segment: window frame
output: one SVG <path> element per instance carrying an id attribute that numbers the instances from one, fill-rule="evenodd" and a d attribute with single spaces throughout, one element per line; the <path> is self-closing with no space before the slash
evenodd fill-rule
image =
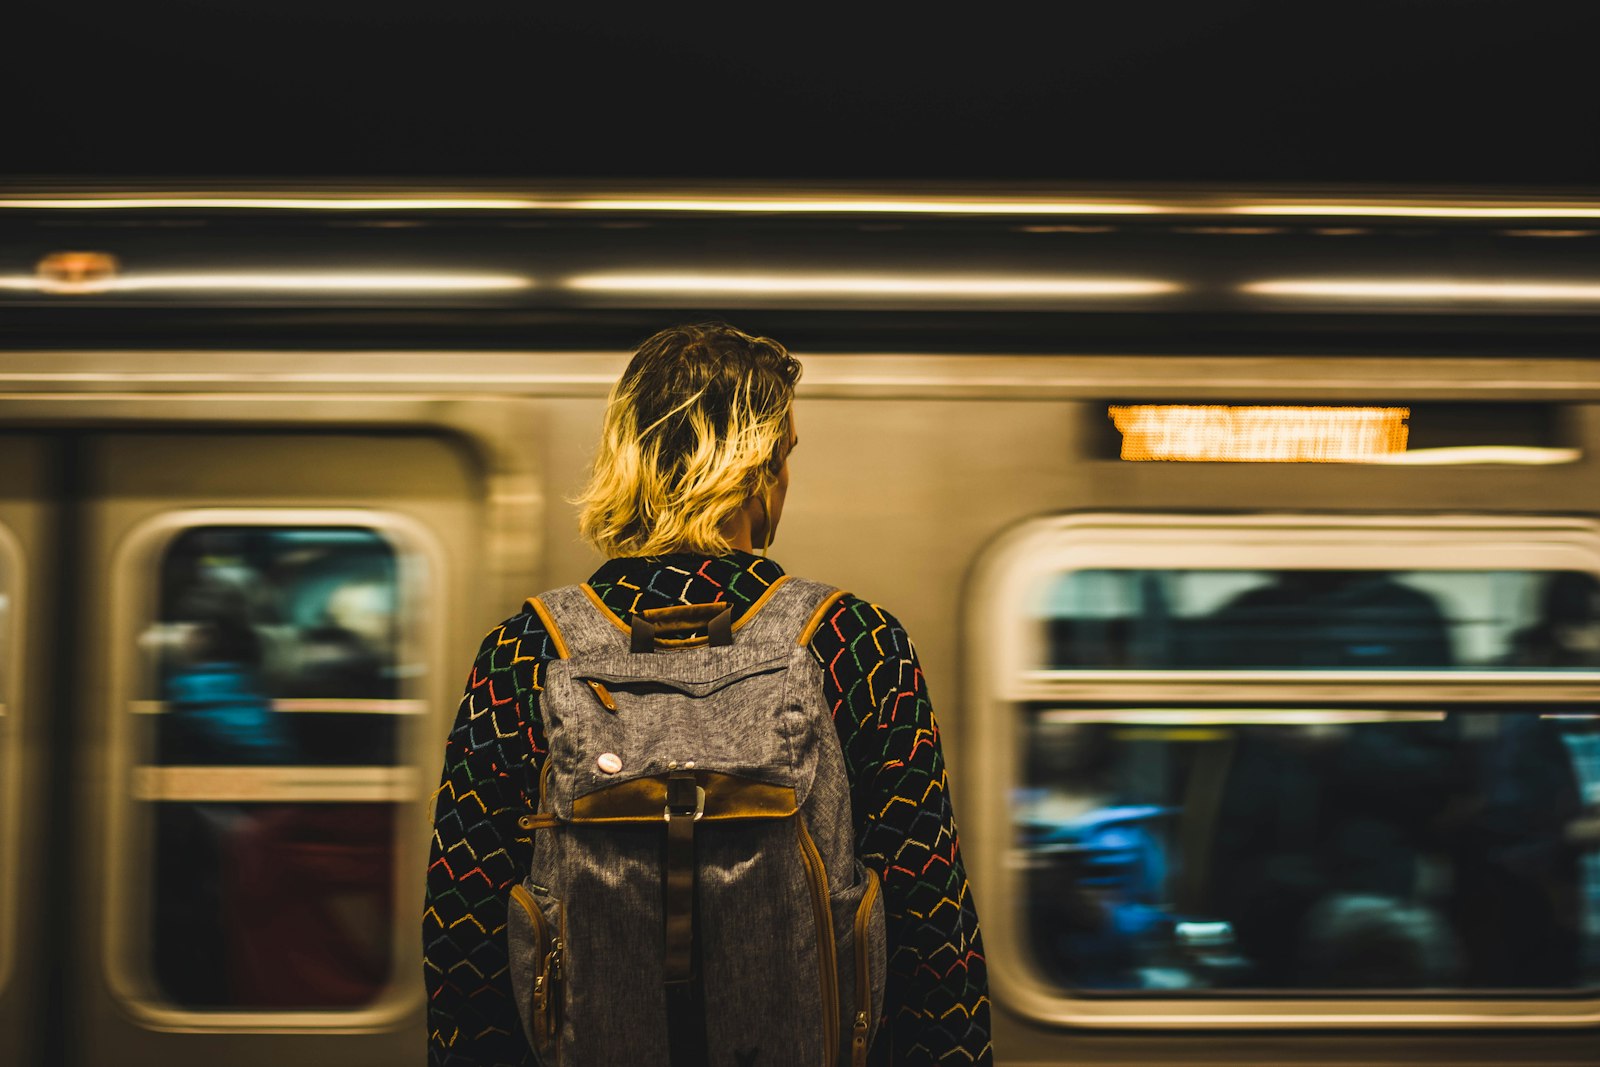
<path id="1" fill-rule="evenodd" d="M 20 936 L 19 885 L 21 863 L 21 759 L 22 715 L 21 702 L 25 611 L 27 607 L 27 574 L 20 540 L 7 525 L 0 522 L 0 591 L 10 597 L 9 621 L 0 627 L 0 736 L 0 993 L 8 988 L 16 961 L 16 945 Z"/>
<path id="2" fill-rule="evenodd" d="M 107 692 L 106 825 L 102 966 L 113 997 L 141 1024 L 160 1030 L 238 1033 L 328 1032 L 361 1033 L 390 1030 L 421 1008 L 421 994 L 405 965 L 414 932 L 408 903 L 418 894 L 415 874 L 425 863 L 425 842 L 409 828 L 419 825 L 430 796 L 419 768 L 425 765 L 432 739 L 424 728 L 432 702 L 443 699 L 443 612 L 416 609 L 421 605 L 444 602 L 449 595 L 444 550 L 435 535 L 419 520 L 379 508 L 262 507 L 180 508 L 160 512 L 130 529 L 110 555 L 114 611 Z M 174 540 L 190 529 L 221 526 L 279 528 L 360 528 L 380 535 L 396 554 L 401 660 L 425 665 L 422 682 L 410 684 L 389 713 L 417 721 L 397 749 L 394 764 L 327 767 L 168 768 L 136 764 L 132 741 L 138 718 L 160 711 L 140 691 L 144 668 L 137 649 L 137 636 L 158 614 L 160 565 Z M 396 905 L 389 937 L 393 966 L 387 985 L 371 1003 L 356 1008 L 279 1010 L 184 1007 L 163 999 L 152 972 L 147 930 L 153 899 L 142 879 L 141 858 L 152 855 L 153 805 L 163 799 L 192 800 L 230 778 L 231 795 L 223 801 L 371 802 L 396 804 L 392 898 Z M 291 711 L 307 711 L 335 701 L 299 700 Z"/>
<path id="3" fill-rule="evenodd" d="M 1494 559 L 1501 570 L 1581 570 L 1600 576 L 1600 523 L 1580 518 L 1402 515 L 1076 513 L 1032 519 L 1008 531 L 982 551 L 973 568 L 966 611 L 967 695 L 973 728 L 963 733 L 962 776 L 971 781 L 964 806 L 978 822 L 968 847 L 982 898 L 989 974 L 998 1000 L 1036 1022 L 1093 1029 L 1564 1028 L 1600 1025 L 1600 994 L 1563 996 L 1413 997 L 1212 995 L 1195 997 L 1070 994 L 1049 982 L 1030 960 L 1020 902 L 1021 857 L 1013 843 L 1010 797 L 1022 781 L 1022 706 L 1040 701 L 1170 711 L 1194 705 L 1197 720 L 1215 722 L 1204 705 L 1277 707 L 1324 703 L 1389 708 L 1444 703 L 1559 704 L 1600 700 L 1600 671 L 1136 671 L 1036 670 L 1041 631 L 1030 612 L 1017 610 L 1042 578 L 1069 570 L 1164 565 L 1197 569 L 1271 569 L 1275 567 L 1485 570 L 1469 563 Z"/>

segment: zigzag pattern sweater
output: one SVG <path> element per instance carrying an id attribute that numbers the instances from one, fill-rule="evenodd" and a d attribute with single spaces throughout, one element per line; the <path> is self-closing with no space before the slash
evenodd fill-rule
<path id="1" fill-rule="evenodd" d="M 978 922 L 960 855 L 938 732 L 917 658 L 905 631 L 888 612 L 852 595 L 835 603 L 809 646 L 819 664 L 850 777 L 858 856 L 880 873 L 888 923 L 888 971 L 884 1013 L 871 1054 L 872 1064 L 991 1063 L 987 980 Z M 534 806 L 546 745 L 538 704 L 545 666 L 557 656 L 537 616 L 525 611 L 490 631 L 479 650 L 446 749 L 435 814 L 423 926 L 431 1067 L 524 1067 L 533 1063 L 511 1001 L 504 937 L 508 888 L 526 873 L 532 842 L 515 820 Z M 686 603 L 728 602 L 737 618 L 783 571 L 774 561 L 735 551 L 725 556 L 681 555 L 615 559 L 600 567 L 588 583 L 625 622 L 633 612 Z"/>

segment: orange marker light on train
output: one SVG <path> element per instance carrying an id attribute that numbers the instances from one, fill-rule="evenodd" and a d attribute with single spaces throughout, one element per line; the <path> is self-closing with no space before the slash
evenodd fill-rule
<path id="1" fill-rule="evenodd" d="M 119 269 L 118 259 L 109 253 L 90 251 L 63 251 L 45 255 L 36 265 L 35 273 L 39 289 L 46 292 L 63 293 L 80 293 L 95 292 L 105 288 L 116 279 Z"/>

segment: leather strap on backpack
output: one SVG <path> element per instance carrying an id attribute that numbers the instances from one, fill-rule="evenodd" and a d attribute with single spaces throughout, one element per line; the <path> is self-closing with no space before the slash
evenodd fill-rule
<path id="1" fill-rule="evenodd" d="M 634 613 L 630 626 L 630 650 L 635 653 L 655 652 L 658 647 L 680 647 L 706 643 L 714 647 L 732 645 L 732 607 L 722 603 L 700 605 L 680 605 Z M 667 634 L 691 632 L 703 626 L 707 629 L 708 639 L 684 638 L 669 638 Z"/>
<path id="2" fill-rule="evenodd" d="M 666 835 L 664 858 L 664 920 L 665 984 L 670 1063 L 675 1067 L 701 1067 L 706 1063 L 707 1045 L 703 989 L 696 958 L 697 942 L 695 935 L 695 825 L 703 812 L 704 794 L 692 770 L 674 770 L 667 778 Z"/>

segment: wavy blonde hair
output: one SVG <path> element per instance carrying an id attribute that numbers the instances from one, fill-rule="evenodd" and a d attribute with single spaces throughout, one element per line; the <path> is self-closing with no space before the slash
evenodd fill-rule
<path id="1" fill-rule="evenodd" d="M 751 336 L 721 322 L 663 329 L 643 343 L 610 393 L 601 440 L 588 486 L 574 502 L 581 506 L 580 531 L 586 540 L 608 556 L 659 555 L 678 549 L 723 554 L 732 548 L 720 528 L 751 496 L 768 494 L 776 482 L 788 443 L 789 409 L 802 367 L 781 344 L 768 338 Z"/>

